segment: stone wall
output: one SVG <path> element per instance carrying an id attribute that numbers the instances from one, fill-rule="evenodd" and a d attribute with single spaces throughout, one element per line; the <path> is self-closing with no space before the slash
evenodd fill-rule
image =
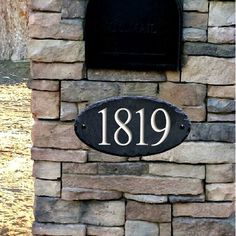
<path id="1" fill-rule="evenodd" d="M 234 203 L 234 110 L 234 2 L 228 1 L 184 0 L 183 59 L 183 72 L 175 72 L 95 70 L 85 68 L 85 60 L 83 34 L 83 22 L 85 14 L 86 0 L 31 0 L 31 13 L 29 19 L 29 31 L 31 39 L 29 45 L 32 79 L 29 83 L 32 93 L 32 112 L 35 119 L 32 134 L 33 145 L 32 156 L 34 163 L 33 175 L 35 179 L 35 221 L 33 228 L 33 235 L 122 236 L 147 236 L 224 235 L 234 236 Z M 75 117 L 89 104 L 101 99 L 121 95 L 145 95 L 164 99 L 182 108 L 192 120 L 192 131 L 185 142 L 172 150 L 156 155 L 131 158 L 108 155 L 89 149 L 75 135 L 73 126 Z"/>

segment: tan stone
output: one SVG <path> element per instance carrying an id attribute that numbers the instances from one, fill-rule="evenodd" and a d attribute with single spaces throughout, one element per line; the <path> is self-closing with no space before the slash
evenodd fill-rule
<path id="1" fill-rule="evenodd" d="M 173 205 L 173 215 L 177 217 L 178 216 L 182 216 L 201 217 L 222 218 L 226 218 L 231 216 L 234 212 L 234 204 L 232 203 L 186 203 L 184 204 L 178 203 Z"/>
<path id="2" fill-rule="evenodd" d="M 35 90 L 32 91 L 31 104 L 31 111 L 34 117 L 44 119 L 58 119 L 59 117 L 59 92 L 38 91 Z"/>
<path id="3" fill-rule="evenodd" d="M 225 98 L 234 99 L 235 97 L 235 86 L 208 86 L 208 97 L 214 97 Z"/>
<path id="4" fill-rule="evenodd" d="M 205 104 L 201 106 L 183 106 L 181 107 L 183 110 L 188 116 L 191 121 L 199 122 L 201 121 L 205 121 L 206 119 L 206 108 Z"/>
<path id="5" fill-rule="evenodd" d="M 235 121 L 235 114 L 220 114 L 208 113 L 207 117 L 207 121 L 211 122 L 215 121 L 214 122 L 220 121 L 223 122 L 221 121 L 228 122 L 226 121 L 233 122 Z"/>
<path id="6" fill-rule="evenodd" d="M 183 164 L 163 163 L 156 163 L 154 164 L 149 164 L 149 174 L 153 175 L 164 176 L 179 177 L 194 178 L 205 179 L 205 166 L 201 165 L 187 165 Z"/>
<path id="7" fill-rule="evenodd" d="M 234 43 L 235 41 L 235 31 L 234 27 L 209 27 L 208 30 L 208 42 L 215 43 Z"/>
<path id="8" fill-rule="evenodd" d="M 97 163 L 88 163 L 84 164 L 74 163 L 63 163 L 62 168 L 62 173 L 75 174 L 97 174 L 98 170 L 98 166 Z"/>
<path id="9" fill-rule="evenodd" d="M 183 66 L 182 77 L 182 81 L 185 82 L 191 82 L 207 84 L 224 85 L 230 84 L 234 84 L 234 59 L 217 58 L 213 57 L 203 56 L 189 56 L 187 62 L 187 63 L 184 68 Z"/>
<path id="10" fill-rule="evenodd" d="M 71 103 L 61 102 L 61 103 L 60 120 L 63 121 L 71 121 L 76 119 L 78 112 L 77 104 L 75 103 Z"/>
<path id="11" fill-rule="evenodd" d="M 167 204 L 149 204 L 141 203 L 133 201 L 128 201 L 126 208 L 126 219 L 131 220 L 142 220 L 152 222 L 171 222 L 171 205 Z"/>
<path id="12" fill-rule="evenodd" d="M 54 180 L 60 178 L 61 176 L 61 167 L 60 163 L 56 162 L 42 161 L 35 161 L 33 167 L 33 176 L 37 178 L 46 179 L 50 179 Z"/>
<path id="13" fill-rule="evenodd" d="M 171 227 L 171 223 L 161 223 L 160 225 L 159 223 L 160 236 L 171 236 L 172 234 L 171 235 L 172 230 Z"/>
<path id="14" fill-rule="evenodd" d="M 184 194 L 197 195 L 203 192 L 202 184 L 199 179 L 177 178 L 162 177 L 136 176 L 117 176 L 113 175 L 107 176 L 72 175 L 71 175 L 65 174 L 63 176 L 63 187 L 80 188 L 87 188 L 109 190 L 115 190 L 121 192 L 136 194 L 150 194 L 161 195 L 174 194 L 172 195 Z"/>
<path id="15" fill-rule="evenodd" d="M 164 203 L 168 201 L 167 196 L 148 195 L 138 195 L 126 193 L 124 195 L 125 198 L 130 200 L 134 200 L 138 202 L 151 203 Z"/>
<path id="16" fill-rule="evenodd" d="M 124 231 L 123 227 L 104 227 L 92 226 L 88 226 L 87 229 L 87 236 L 122 236 L 124 235 Z"/>
<path id="17" fill-rule="evenodd" d="M 85 49 L 84 42 L 82 41 L 76 41 L 54 40 L 35 40 L 33 39 L 29 41 L 28 48 L 28 55 L 31 60 L 41 62 L 69 62 L 84 61 L 85 57 Z"/>
<path id="18" fill-rule="evenodd" d="M 33 160 L 47 161 L 58 162 L 69 162 L 82 163 L 87 162 L 87 152 L 82 150 L 64 150 L 45 148 L 39 148 L 33 147 L 31 150 L 31 156 Z"/>
<path id="19" fill-rule="evenodd" d="M 167 81 L 178 82 L 180 82 L 180 72 L 178 71 L 166 71 L 166 73 Z"/>
<path id="20" fill-rule="evenodd" d="M 123 162 L 127 161 L 127 157 L 123 156 L 117 156 L 103 153 L 96 151 L 89 151 L 88 156 L 89 163 L 90 162 Z"/>
<path id="21" fill-rule="evenodd" d="M 43 80 L 29 80 L 27 85 L 28 87 L 29 88 L 33 90 L 48 91 L 52 91 L 54 92 L 59 91 L 59 81 Z"/>
<path id="22" fill-rule="evenodd" d="M 56 197 L 60 197 L 61 183 L 60 181 L 51 181 L 47 180 L 35 179 L 35 186 L 34 184 L 35 191 L 35 195 L 38 196 L 43 196 Z"/>
<path id="23" fill-rule="evenodd" d="M 206 197 L 208 201 L 233 201 L 235 198 L 235 184 L 233 183 L 230 183 L 226 184 L 206 184 Z"/>
<path id="24" fill-rule="evenodd" d="M 208 14 L 207 13 L 189 12 L 184 12 L 183 17 L 183 26 L 187 28 L 192 28 L 207 29 L 208 18 Z"/>
<path id="25" fill-rule="evenodd" d="M 39 0 L 31 0 L 31 9 L 36 10 L 45 11 L 49 11 L 60 12 L 61 10 L 62 4 L 62 0 L 43 0 L 45 1 Z"/>
<path id="26" fill-rule="evenodd" d="M 79 80 L 83 78 L 84 77 L 83 73 L 84 69 L 84 64 L 82 63 L 40 63 L 32 62 L 31 65 L 31 73 L 33 78 L 42 79 L 50 79 L 65 80 L 69 79 L 74 80 Z"/>

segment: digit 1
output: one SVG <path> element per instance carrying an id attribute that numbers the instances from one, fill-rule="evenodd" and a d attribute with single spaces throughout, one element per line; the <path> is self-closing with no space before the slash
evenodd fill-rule
<path id="1" fill-rule="evenodd" d="M 144 115 L 144 108 L 136 112 L 138 114 L 139 112 L 140 118 L 140 139 L 139 143 L 136 144 L 138 145 L 148 145 L 148 144 L 144 142 L 144 122 L 145 124 Z"/>
<path id="2" fill-rule="evenodd" d="M 98 144 L 101 145 L 111 145 L 111 144 L 107 142 L 107 108 L 104 108 L 104 109 L 98 112 L 99 113 L 103 114 L 102 115 L 102 142 Z"/>

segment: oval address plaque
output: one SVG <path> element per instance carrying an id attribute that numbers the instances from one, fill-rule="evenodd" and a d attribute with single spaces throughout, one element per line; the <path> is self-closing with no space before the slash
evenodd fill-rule
<path id="1" fill-rule="evenodd" d="M 99 151 L 115 155 L 132 157 L 137 156 L 145 156 L 160 153 L 168 150 L 182 143 L 189 133 L 191 124 L 186 114 L 178 108 L 164 101 L 150 97 L 132 96 L 125 96 L 123 97 L 116 97 L 100 101 L 91 105 L 82 112 L 77 118 L 75 124 L 75 131 L 80 140 L 89 146 Z"/>

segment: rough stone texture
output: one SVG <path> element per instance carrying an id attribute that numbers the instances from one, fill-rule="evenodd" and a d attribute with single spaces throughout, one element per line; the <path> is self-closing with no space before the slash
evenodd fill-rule
<path id="1" fill-rule="evenodd" d="M 208 86 L 208 97 L 212 97 L 225 98 L 234 99 L 235 97 L 235 86 L 210 86 L 212 85 Z"/>
<path id="2" fill-rule="evenodd" d="M 61 164 L 58 162 L 40 161 L 34 161 L 33 170 L 33 176 L 37 178 L 45 179 L 49 179 L 54 180 L 60 178 L 61 178 Z"/>
<path id="3" fill-rule="evenodd" d="M 179 84 L 168 82 L 164 83 L 160 83 L 159 88 L 159 92 L 158 97 L 159 97 L 167 101 L 176 105 L 189 106 L 194 106 L 203 105 L 206 94 L 206 87 L 205 85 L 195 84 Z"/>
<path id="4" fill-rule="evenodd" d="M 59 91 L 59 81 L 43 80 L 29 80 L 27 85 L 29 89 L 35 90 L 46 91 Z"/>
<path id="5" fill-rule="evenodd" d="M 227 1 L 227 2 L 216 1 L 212 1 L 210 2 L 209 15 L 209 26 L 226 26 L 235 25 L 235 6 L 234 2 Z"/>
<path id="6" fill-rule="evenodd" d="M 170 236 L 172 235 L 171 232 L 172 234 L 171 223 L 163 223 L 159 224 L 159 226 L 160 236 Z"/>
<path id="7" fill-rule="evenodd" d="M 211 235 L 218 236 L 226 236 L 226 235 L 230 236 L 234 235 L 234 224 L 233 219 L 206 219 L 208 218 L 197 219 L 184 217 L 180 217 L 178 218 L 174 218 L 173 223 L 173 235 L 178 236 L 188 235 L 189 236 L 207 236 Z"/>
<path id="8" fill-rule="evenodd" d="M 59 13 L 46 13 L 39 12 L 35 13 L 31 13 L 29 17 L 29 36 L 32 38 L 48 39 L 47 38 L 53 39 L 57 39 L 78 40 L 83 40 L 83 25 L 81 20 L 61 20 L 61 14 Z"/>
<path id="9" fill-rule="evenodd" d="M 163 73 L 152 71 L 147 72 L 143 71 L 137 71 L 117 70 L 110 70 L 106 69 L 100 70 L 96 69 L 88 69 L 88 79 L 91 80 L 110 81 L 123 81 L 127 82 L 130 81 L 137 81 L 146 82 L 150 81 L 153 82 L 166 81 L 166 77 L 164 73 Z"/>
<path id="10" fill-rule="evenodd" d="M 200 194 L 202 195 L 192 196 L 187 195 L 185 196 L 179 196 L 175 195 L 169 196 L 169 201 L 172 203 L 178 203 L 193 202 L 204 202 L 205 200 L 205 194 Z"/>
<path id="11" fill-rule="evenodd" d="M 234 201 L 235 199 L 235 194 L 234 190 L 235 188 L 235 184 L 233 183 L 229 183 L 227 184 L 206 184 L 206 199 L 209 201 Z"/>
<path id="12" fill-rule="evenodd" d="M 183 7 L 184 11 L 195 11 L 204 12 L 208 12 L 208 1 L 206 0 L 184 0 L 183 3 Z"/>
<path id="13" fill-rule="evenodd" d="M 232 203 L 186 203 L 184 204 L 178 203 L 173 205 L 173 216 L 178 217 L 176 216 L 181 216 L 200 217 L 221 218 L 226 218 L 231 216 L 234 212 L 234 204 Z"/>
<path id="14" fill-rule="evenodd" d="M 125 235 L 128 236 L 147 236 L 155 236 L 159 235 L 159 229 L 157 224 L 143 221 L 133 221 L 128 220 L 125 224 Z"/>
<path id="15" fill-rule="evenodd" d="M 224 99 L 214 98 L 210 98 L 207 100 L 207 104 L 208 112 L 217 113 L 227 113 L 234 112 L 235 110 L 235 101 L 233 100 Z"/>
<path id="16" fill-rule="evenodd" d="M 187 136 L 187 140 L 196 141 L 215 141 L 228 142 L 233 143 L 235 140 L 235 126 L 234 124 L 226 123 L 192 123 L 191 127 L 191 131 L 188 137 Z"/>
<path id="17" fill-rule="evenodd" d="M 62 10 L 62 17 L 65 18 L 83 18 L 85 17 L 86 9 L 88 1 L 84 0 L 61 0 L 63 1 Z"/>
<path id="18" fill-rule="evenodd" d="M 159 154 L 150 156 L 142 157 L 142 160 L 151 161 L 162 161 L 182 163 L 193 163 L 191 164 L 208 163 L 214 164 L 221 163 L 234 163 L 234 144 L 223 143 L 211 142 L 185 142 L 175 148 L 168 151 L 164 153 Z"/>
<path id="19" fill-rule="evenodd" d="M 195 42 L 186 42 L 184 45 L 184 53 L 188 55 L 206 56 L 219 57 L 227 58 L 231 58 L 235 57 L 235 46 L 231 44 L 215 44 Z"/>
<path id="20" fill-rule="evenodd" d="M 183 15 L 183 27 L 188 28 L 192 28 L 205 29 L 206 31 L 207 27 L 208 19 L 208 14 L 203 13 L 189 12 L 184 12 Z"/>
<path id="21" fill-rule="evenodd" d="M 87 229 L 87 235 L 90 236 L 102 236 L 100 235 L 105 236 L 122 236 L 124 235 L 124 231 L 123 227 L 104 227 L 92 226 L 88 226 Z"/>
<path id="22" fill-rule="evenodd" d="M 59 117 L 59 92 L 55 92 L 41 91 L 34 90 L 32 91 L 31 104 L 31 111 L 34 117 L 44 119 L 58 119 Z"/>
<path id="23" fill-rule="evenodd" d="M 74 131 L 74 125 L 70 123 L 55 122 L 43 121 L 36 121 L 33 127 L 32 134 L 32 140 L 34 144 L 35 147 L 57 148 L 60 149 L 86 149 L 86 147 L 77 137 Z"/>
<path id="24" fill-rule="evenodd" d="M 170 222 L 171 220 L 171 205 L 163 204 L 153 204 L 141 203 L 133 201 L 128 201 L 126 208 L 126 219 L 129 220 L 142 220 L 152 222 Z"/>
<path id="25" fill-rule="evenodd" d="M 63 187 L 69 187 L 76 188 L 78 187 L 83 188 L 87 188 L 109 190 L 114 190 L 122 192 L 130 193 L 135 194 L 152 194 L 161 195 L 174 194 L 172 195 L 184 194 L 197 195 L 203 192 L 202 184 L 200 180 L 196 179 L 160 177 L 156 177 L 142 176 L 143 177 L 135 176 L 100 176 L 77 175 L 73 175 L 63 174 Z"/>
<path id="26" fill-rule="evenodd" d="M 235 29 L 232 27 L 209 27 L 208 30 L 208 42 L 215 43 L 234 43 L 235 41 Z"/>
<path id="27" fill-rule="evenodd" d="M 63 188 L 62 191 L 62 199 L 67 200 L 110 200 L 119 199 L 122 197 L 122 193 L 115 191 L 109 191 L 92 189 L 82 188 Z"/>
<path id="28" fill-rule="evenodd" d="M 188 115 L 189 119 L 193 122 L 195 121 L 196 122 L 205 121 L 206 119 L 206 108 L 205 104 L 201 106 L 182 106 L 182 110 Z"/>
<path id="29" fill-rule="evenodd" d="M 82 150 L 64 150 L 45 148 L 39 148 L 33 147 L 31 150 L 31 155 L 33 160 L 47 161 L 58 162 L 66 162 L 83 163 L 87 162 L 87 152 Z"/>
<path id="30" fill-rule="evenodd" d="M 180 76 L 181 78 L 180 73 L 179 71 L 166 71 L 166 73 L 167 81 L 178 82 L 180 82 Z"/>
<path id="31" fill-rule="evenodd" d="M 235 114 L 218 114 L 208 113 L 207 117 L 207 121 L 212 122 L 221 121 L 225 122 L 227 121 L 234 122 L 235 120 Z"/>
<path id="32" fill-rule="evenodd" d="M 62 0 L 43 0 L 45 1 L 39 0 L 31 0 L 31 4 L 30 6 L 32 10 L 48 11 L 53 12 L 60 12 L 61 10 L 62 4 Z"/>
<path id="33" fill-rule="evenodd" d="M 41 62 L 69 62 L 84 61 L 85 59 L 85 49 L 84 42 L 82 41 L 76 41 L 54 40 L 35 40 L 31 39 L 28 45 L 28 55 L 31 60 Z"/>
<path id="34" fill-rule="evenodd" d="M 85 202 L 83 205 L 82 211 L 83 209 L 83 213 L 81 216 L 80 222 L 82 223 L 100 226 L 121 226 L 124 224 L 125 220 L 125 202 L 121 201 L 105 201 L 107 202 L 100 201 L 102 202 L 96 201 L 92 201 L 87 204 Z"/>
<path id="35" fill-rule="evenodd" d="M 86 236 L 86 226 L 81 224 L 56 224 L 46 223 L 48 224 L 43 223 L 39 223 L 35 222 L 33 225 L 33 227 L 32 231 L 33 235 L 51 235 L 59 236 L 63 235 L 78 236 Z"/>
<path id="36" fill-rule="evenodd" d="M 206 30 L 193 28 L 184 28 L 183 31 L 183 37 L 184 41 L 201 42 L 206 42 L 207 40 Z"/>
<path id="37" fill-rule="evenodd" d="M 95 101 L 109 97 L 117 96 L 119 92 L 119 88 L 117 84 L 113 83 L 100 82 L 80 81 L 76 81 L 64 82 L 64 80 L 61 84 L 61 97 L 62 101 L 71 102 L 78 102 L 91 101 L 89 102 Z"/>
<path id="38" fill-rule="evenodd" d="M 40 63 L 32 62 L 31 65 L 31 74 L 33 78 L 40 79 L 50 79 L 65 80 L 69 79 L 70 80 L 79 80 L 83 78 L 84 76 L 84 64 L 82 63 Z"/>
<path id="39" fill-rule="evenodd" d="M 61 102 L 60 119 L 62 121 L 68 121 L 75 120 L 75 117 L 76 119 L 78 113 L 78 109 L 76 103 L 71 103 Z"/>
<path id="40" fill-rule="evenodd" d="M 89 151 L 88 156 L 89 163 L 90 162 L 126 162 L 128 158 L 124 156 L 117 156 L 103 153 L 96 151 Z"/>
<path id="41" fill-rule="evenodd" d="M 58 197 L 60 197 L 61 186 L 61 182 L 59 181 L 52 181 L 37 179 L 35 179 L 35 186 L 34 184 L 35 191 L 35 195 L 38 196 Z"/>
<path id="42" fill-rule="evenodd" d="M 230 164 L 223 164 L 221 165 L 206 165 L 206 182 L 209 183 L 222 183 L 233 182 L 234 180 L 234 165 Z"/>
<path id="43" fill-rule="evenodd" d="M 168 201 L 167 196 L 163 196 L 151 195 L 137 195 L 125 193 L 124 196 L 125 198 L 130 200 L 134 200 L 138 202 L 151 203 L 164 203 Z"/>
<path id="44" fill-rule="evenodd" d="M 144 163 L 102 163 L 98 164 L 98 174 L 105 175 L 143 175 L 148 173 L 148 164 Z"/>
<path id="45" fill-rule="evenodd" d="M 168 163 L 159 163 L 155 164 L 149 164 L 149 174 L 153 175 L 164 176 L 178 177 L 193 178 L 205 179 L 205 166 L 201 165 L 195 166 L 197 165 L 191 165 Z"/>
<path id="46" fill-rule="evenodd" d="M 88 163 L 84 164 L 74 163 L 63 163 L 62 168 L 62 173 L 77 174 L 97 174 L 98 170 L 98 164 L 96 163 Z"/>
<path id="47" fill-rule="evenodd" d="M 189 56 L 188 59 L 187 63 L 183 69 L 182 76 L 182 81 L 185 82 L 194 82 L 199 83 L 210 84 L 221 85 L 234 84 L 234 60 L 232 59 L 216 58 L 204 56 Z"/>

